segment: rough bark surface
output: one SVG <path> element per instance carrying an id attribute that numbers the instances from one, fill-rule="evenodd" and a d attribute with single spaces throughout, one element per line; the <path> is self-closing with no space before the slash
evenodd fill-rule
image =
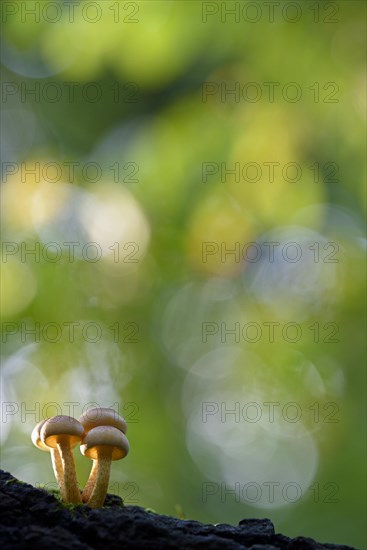
<path id="1" fill-rule="evenodd" d="M 58 549 L 73 550 L 137 548 L 160 550 L 166 549 L 183 550 L 187 549 L 254 550 L 320 550 L 324 549 L 347 550 L 356 550 L 348 546 L 318 543 L 312 539 L 304 537 L 290 538 L 281 534 L 276 534 L 273 525 L 269 519 L 243 519 L 237 527 L 225 524 L 213 526 L 190 520 L 182 520 L 149 512 L 142 508 L 134 506 L 123 506 L 120 497 L 109 495 L 106 499 L 105 508 L 93 510 L 83 505 L 70 509 L 63 506 L 52 494 L 17 480 L 11 474 L 0 470 L 0 537 L 2 550 L 19 549 Z"/>

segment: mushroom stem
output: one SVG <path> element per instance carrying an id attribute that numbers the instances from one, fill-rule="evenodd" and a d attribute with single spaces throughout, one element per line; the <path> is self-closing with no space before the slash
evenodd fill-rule
<path id="1" fill-rule="evenodd" d="M 110 476 L 110 472 L 111 458 L 112 454 L 111 449 L 107 448 L 97 449 L 96 470 L 96 480 L 90 498 L 86 504 L 91 508 L 99 508 L 103 506 L 107 492 Z"/>
<path id="2" fill-rule="evenodd" d="M 63 465 L 61 459 L 60 454 L 57 448 L 50 448 L 51 460 L 54 473 L 60 492 L 63 501 L 65 501 L 66 496 L 65 492 L 64 481 L 64 474 Z"/>
<path id="3" fill-rule="evenodd" d="M 89 499 L 90 497 L 96 482 L 97 472 L 98 468 L 98 464 L 97 460 L 93 460 L 93 463 L 91 471 L 89 477 L 82 494 L 82 500 L 85 504 Z"/>
<path id="4" fill-rule="evenodd" d="M 81 503 L 81 497 L 80 492 L 77 481 L 74 460 L 69 440 L 62 440 L 60 439 L 57 444 L 57 448 L 60 454 L 64 472 L 64 481 L 65 501 L 69 503 L 77 504 Z"/>

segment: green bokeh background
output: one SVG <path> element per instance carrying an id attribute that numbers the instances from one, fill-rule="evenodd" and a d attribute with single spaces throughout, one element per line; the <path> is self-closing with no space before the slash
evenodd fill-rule
<path id="1" fill-rule="evenodd" d="M 275 2 L 273 22 L 265 2 L 106 2 L 74 2 L 74 18 L 63 2 L 3 2 L 2 89 L 3 262 L 2 267 L 2 468 L 31 483 L 53 483 L 48 457 L 32 447 L 29 434 L 45 412 L 68 414 L 68 402 L 76 403 L 73 411 L 78 417 L 86 404 L 113 405 L 128 419 L 131 453 L 123 462 L 112 465 L 111 485 L 127 502 L 212 523 L 235 523 L 244 517 L 270 517 L 280 532 L 365 547 L 365 413 L 364 283 L 365 149 L 365 2 Z M 203 260 L 203 243 L 212 242 L 231 250 L 239 243 L 298 242 L 303 250 L 302 262 L 251 262 L 218 252 Z M 267 483 L 300 483 L 303 496 L 292 503 L 277 495 L 273 503 L 264 497 L 253 505 L 238 492 L 245 483 Z M 260 423 L 216 414 L 203 423 L 203 402 L 232 407 L 256 401 L 263 409 Z M 257 181 L 216 173 L 203 179 L 203 163 L 225 163 L 230 169 L 237 163 L 256 162 L 263 170 Z M 24 248 L 72 241 L 81 243 L 74 262 L 63 245 L 61 259 L 20 254 Z M 265 402 L 297 403 L 303 414 L 294 424 L 277 415 L 274 423 L 267 422 Z M 221 335 L 220 324 L 257 323 L 264 331 L 258 341 Z M 68 330 L 54 343 L 52 330 L 39 338 L 20 330 L 21 322 L 30 327 L 77 322 L 74 342 Z M 303 336 L 295 343 L 278 335 L 270 344 L 264 322 L 300 325 Z M 83 244 L 93 241 L 101 245 L 104 257 L 94 263 L 79 254 Z M 303 173 L 297 182 L 287 181 L 281 169 L 288 163 L 297 163 Z M 91 463 L 75 452 L 79 481 L 85 484 Z M 94 323 L 102 330 L 95 343 L 80 332 L 85 323 Z M 289 100 L 281 91 L 290 83 L 296 83 L 302 94 L 298 102 Z M 324 262 L 326 257 L 328 243 L 337 243 L 336 263 Z M 217 323 L 218 332 L 204 340 L 202 332 L 204 323 Z M 93 182 L 94 173 L 81 170 L 88 163 L 97 163 L 102 174 Z M 320 242 L 321 261 L 315 262 L 308 246 Z M 263 163 L 279 162 L 272 183 Z M 126 260 L 128 242 L 137 248 L 135 264 Z M 256 82 L 262 96 L 253 102 L 249 82 Z M 246 96 L 221 95 L 221 90 L 233 90 L 237 84 Z M 276 83 L 274 101 L 269 101 L 268 82 Z M 337 341 L 328 341 L 329 332 L 337 326 Z M 65 163 L 77 163 L 73 179 Z M 202 498 L 207 482 L 215 494 Z M 25 170 L 39 167 L 39 179 Z M 319 342 L 314 339 L 315 322 L 320 328 Z M 119 246 L 119 262 L 110 246 Z M 236 491 L 226 495 L 220 485 Z M 335 410 L 334 423 L 326 415 Z"/>

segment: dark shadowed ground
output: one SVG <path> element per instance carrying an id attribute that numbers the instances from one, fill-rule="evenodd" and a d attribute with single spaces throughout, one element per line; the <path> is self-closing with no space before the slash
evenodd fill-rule
<path id="1" fill-rule="evenodd" d="M 281 534 L 275 534 L 274 527 L 269 519 L 243 519 L 237 527 L 224 524 L 213 526 L 190 520 L 182 520 L 149 512 L 142 508 L 133 506 L 123 506 L 121 498 L 109 495 L 103 509 L 92 510 L 84 505 L 66 509 L 52 494 L 18 481 L 8 473 L 0 470 L 0 530 L 2 550 L 19 549 L 60 549 L 75 550 L 128 548 L 167 549 L 181 550 L 194 548 L 267 550 L 280 549 L 296 550 L 331 549 L 347 550 L 353 547 L 319 543 L 309 538 L 299 537 L 292 539 Z"/>

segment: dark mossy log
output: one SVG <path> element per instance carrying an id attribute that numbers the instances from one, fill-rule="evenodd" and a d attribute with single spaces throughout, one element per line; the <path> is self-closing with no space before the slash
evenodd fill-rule
<path id="1" fill-rule="evenodd" d="M 135 506 L 124 506 L 120 497 L 108 495 L 103 508 L 93 510 L 84 505 L 72 506 L 65 506 L 52 494 L 17 480 L 9 474 L 0 470 L 0 537 L 2 550 L 35 548 L 35 550 L 58 549 L 72 550 L 137 548 L 157 550 L 169 549 L 180 550 L 190 549 L 247 550 L 320 550 L 324 549 L 353 550 L 352 547 L 332 544 L 321 544 L 312 539 L 300 536 L 292 539 L 281 534 L 276 534 L 272 522 L 268 519 L 244 519 L 236 526 L 222 524 L 214 526 L 191 520 L 183 520 L 157 514 Z"/>

